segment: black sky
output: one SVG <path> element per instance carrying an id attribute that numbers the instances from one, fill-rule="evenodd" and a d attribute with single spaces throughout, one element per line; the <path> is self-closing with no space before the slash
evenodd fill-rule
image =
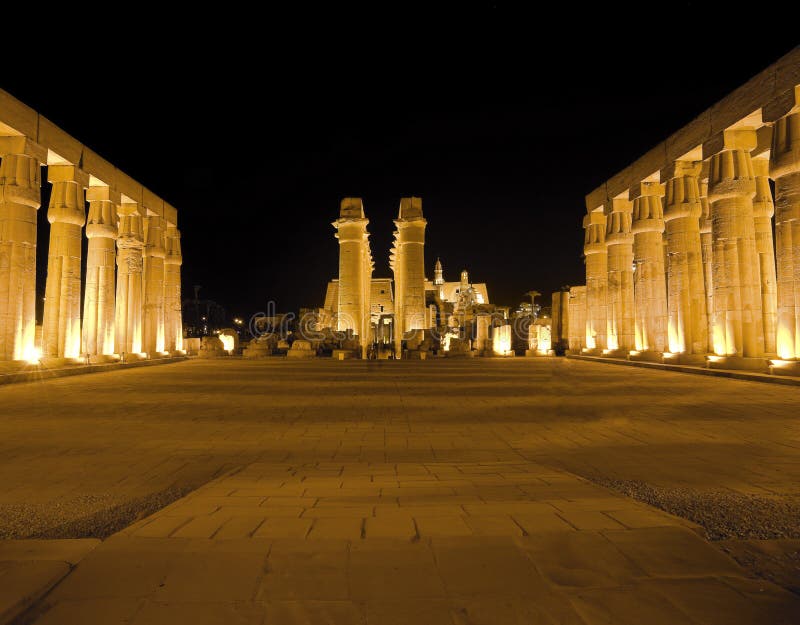
<path id="1" fill-rule="evenodd" d="M 488 282 L 490 297 L 497 303 L 516 304 L 530 288 L 548 293 L 562 285 L 583 283 L 581 219 L 585 194 L 799 43 L 777 26 L 751 28 L 743 17 L 733 34 L 717 22 L 712 13 L 681 2 L 669 11 L 691 16 L 675 23 L 629 14 L 621 26 L 596 10 L 579 29 L 572 22 L 573 5 L 537 19 L 503 5 L 479 4 L 450 19 L 421 13 L 417 27 L 377 15 L 375 28 L 321 24 L 312 29 L 297 17 L 256 20 L 250 25 L 223 20 L 217 33 L 211 20 L 200 28 L 187 27 L 167 45 L 163 29 L 155 29 L 123 57 L 93 57 L 90 72 L 75 74 L 80 63 L 47 65 L 43 72 L 5 70 L 0 75 L 0 85 L 178 208 L 184 255 L 184 297 L 202 284 L 201 296 L 217 300 L 234 316 L 248 316 L 275 300 L 279 311 L 322 305 L 326 281 L 336 276 L 338 251 L 332 226 L 341 196 L 363 196 L 378 276 L 389 276 L 388 253 L 400 196 L 419 195 L 428 221 L 426 255 L 429 274 L 438 255 L 450 280 L 466 267 L 474 280 Z"/>

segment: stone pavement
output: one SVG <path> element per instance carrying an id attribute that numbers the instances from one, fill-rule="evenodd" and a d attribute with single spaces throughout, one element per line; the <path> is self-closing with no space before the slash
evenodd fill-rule
<path id="1" fill-rule="evenodd" d="M 797 389 L 558 359 L 455 361 L 451 362 L 192 362 L 8 387 L 0 391 L 0 506 L 58 502 L 67 517 L 76 498 L 111 494 L 120 501 L 179 484 L 213 481 L 112 537 L 88 554 L 36 608 L 28 622 L 56 623 L 489 623 L 787 623 L 800 612 L 797 596 L 748 575 L 696 532 L 691 524 L 611 492 L 574 474 L 645 480 L 651 483 L 752 493 L 797 494 L 800 475 Z"/>

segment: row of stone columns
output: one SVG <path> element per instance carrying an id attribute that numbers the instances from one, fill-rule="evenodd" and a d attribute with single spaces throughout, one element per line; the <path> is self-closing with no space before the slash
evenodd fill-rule
<path id="1" fill-rule="evenodd" d="M 586 299 L 585 348 L 610 353 L 644 352 L 757 358 L 767 356 L 789 359 L 800 358 L 800 114 L 795 106 L 789 113 L 774 120 L 771 149 L 757 151 L 757 129 L 746 127 L 729 129 L 702 146 L 702 159 L 677 160 L 653 178 L 636 184 L 625 195 L 610 199 L 602 209 L 590 212 L 585 218 Z M 775 182 L 775 203 L 770 188 L 770 176 Z"/>
<path id="2" fill-rule="evenodd" d="M 90 177 L 73 164 L 50 164 L 47 177 L 52 186 L 47 215 L 50 232 L 41 345 L 41 357 L 70 358 L 178 351 L 182 349 L 180 281 L 181 250 L 179 232 L 174 225 L 167 226 L 161 216 L 148 214 L 138 203 L 126 203 L 109 186 L 90 184 Z M 37 212 L 41 201 L 40 172 L 46 151 L 22 136 L 0 138 L 0 360 L 33 360 L 37 355 L 35 343 Z M 83 308 L 81 316 L 82 266 L 82 239 L 84 228 L 88 241 Z M 88 221 L 85 206 L 89 202 Z"/>

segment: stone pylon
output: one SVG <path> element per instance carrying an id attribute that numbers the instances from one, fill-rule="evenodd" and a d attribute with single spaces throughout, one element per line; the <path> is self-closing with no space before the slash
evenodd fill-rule
<path id="1" fill-rule="evenodd" d="M 367 231 L 368 220 L 365 216 L 362 199 L 358 198 L 345 198 L 341 201 L 339 218 L 332 224 L 336 230 L 336 237 L 339 242 L 339 277 L 337 331 L 349 331 L 359 338 L 362 358 L 366 356 L 370 335 L 370 290 L 373 264 L 369 244 L 369 235 Z"/>
<path id="2" fill-rule="evenodd" d="M 89 211 L 86 230 L 88 240 L 87 261 L 83 316 L 83 343 L 82 352 L 93 356 L 114 354 L 115 344 L 115 294 L 116 242 L 118 231 L 117 205 L 119 204 L 119 194 L 114 193 L 108 186 L 90 186 L 86 193 L 89 204 Z"/>
<path id="3" fill-rule="evenodd" d="M 633 205 L 634 261 L 635 268 L 634 285 L 636 316 L 635 330 L 636 336 L 636 350 L 662 352 L 667 348 L 667 315 L 663 236 L 665 226 L 663 216 L 663 204 L 664 186 L 654 182 L 643 182 L 631 190 Z"/>
<path id="4" fill-rule="evenodd" d="M 424 254 L 425 232 L 427 222 L 423 216 L 421 198 L 415 197 L 401 198 L 398 218 L 394 222 L 396 229 L 394 233 L 394 244 L 390 254 L 390 264 L 393 271 L 395 283 L 395 322 L 394 333 L 395 351 L 398 358 L 402 356 L 402 340 L 414 331 L 422 331 L 425 327 L 425 275 Z"/>
<path id="5" fill-rule="evenodd" d="M 29 360 L 35 357 L 35 340 L 37 211 L 41 202 L 41 162 L 46 156 L 46 150 L 24 137 L 0 137 L 0 360 Z"/>
<path id="6" fill-rule="evenodd" d="M 606 230 L 606 216 L 600 211 L 593 211 L 584 217 L 583 224 L 585 231 L 585 240 L 584 249 L 586 272 L 586 332 L 585 345 L 588 350 L 605 349 L 607 345 L 607 297 L 608 275 L 608 253 L 605 240 Z"/>
<path id="7" fill-rule="evenodd" d="M 710 157 L 708 198 L 711 206 L 714 303 L 713 323 L 714 331 L 714 350 L 717 355 L 748 357 L 761 357 L 764 353 L 764 342 L 759 261 L 756 245 L 753 205 L 756 184 L 750 151 L 756 146 L 756 133 L 752 130 L 728 130 L 703 146 L 704 156 Z"/>
<path id="8" fill-rule="evenodd" d="M 164 352 L 165 346 L 164 319 L 164 284 L 165 280 L 164 269 L 164 261 L 166 254 L 164 235 L 165 223 L 161 216 L 148 216 L 145 221 L 145 242 L 143 250 L 144 264 L 144 280 L 143 289 L 144 295 L 143 318 L 143 351 L 151 356 L 156 353 Z"/>
<path id="9" fill-rule="evenodd" d="M 632 203 L 626 199 L 612 199 L 606 207 L 606 233 L 605 242 L 608 250 L 607 349 L 629 351 L 634 348 L 634 311 L 633 264 Z"/>
<path id="10" fill-rule="evenodd" d="M 164 259 L 164 292 L 165 324 L 165 350 L 171 352 L 183 349 L 183 337 L 181 308 L 182 304 L 181 291 L 181 274 L 182 256 L 179 230 L 173 226 L 167 226 L 166 233 L 166 255 Z"/>
<path id="11" fill-rule="evenodd" d="M 709 201 L 707 196 L 708 190 L 708 182 L 701 172 L 699 184 L 701 215 L 699 220 L 704 287 L 706 307 L 707 329 L 706 334 L 707 340 L 706 353 L 713 353 L 713 279 L 712 226 Z M 704 163 L 704 170 L 708 167 Z"/>
<path id="12" fill-rule="evenodd" d="M 760 275 L 762 318 L 764 342 L 764 349 L 767 354 L 776 354 L 777 314 L 777 282 L 772 220 L 774 213 L 774 205 L 769 182 L 769 160 L 765 158 L 754 158 L 752 162 L 755 179 L 755 195 L 753 199 L 754 224 L 756 248 Z"/>
<path id="13" fill-rule="evenodd" d="M 136 204 L 123 202 L 119 208 L 119 222 L 117 244 L 117 289 L 115 322 L 116 352 L 120 354 L 138 354 L 142 352 L 142 310 L 143 262 L 142 251 L 144 243 L 142 208 Z"/>
<path id="14" fill-rule="evenodd" d="M 86 220 L 84 188 L 88 187 L 89 176 L 73 165 L 50 165 L 48 169 L 48 180 L 53 185 L 48 211 L 48 220 L 51 224 L 43 322 L 42 351 L 44 356 L 62 358 L 78 358 L 81 354 L 81 278 L 82 230 Z"/>
<path id="15" fill-rule="evenodd" d="M 668 348 L 671 353 L 706 354 L 708 346 L 708 324 L 700 224 L 702 206 L 698 179 L 701 169 L 701 162 L 677 161 L 673 166 L 662 172 L 662 179 L 666 180 L 664 217 L 667 261 L 668 313 Z"/>
<path id="16" fill-rule="evenodd" d="M 775 181 L 775 224 L 777 259 L 777 353 L 781 359 L 800 359 L 800 111 L 800 93 L 796 93 L 791 113 L 777 119 L 773 127 L 773 143 L 771 153 L 771 175 Z"/>

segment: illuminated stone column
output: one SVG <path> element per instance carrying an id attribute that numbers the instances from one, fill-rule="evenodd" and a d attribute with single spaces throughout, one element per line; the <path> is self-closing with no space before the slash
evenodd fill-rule
<path id="1" fill-rule="evenodd" d="M 370 311 L 371 255 L 369 249 L 367 226 L 369 222 L 365 217 L 363 203 L 360 198 L 345 198 L 341 201 L 339 218 L 332 224 L 337 231 L 336 236 L 339 242 L 339 273 L 337 330 L 342 331 L 350 330 L 359 338 L 362 357 L 366 357 L 367 345 L 369 338 Z"/>
<path id="2" fill-rule="evenodd" d="M 164 322 L 164 261 L 166 254 L 164 239 L 164 230 L 165 222 L 161 216 L 149 216 L 145 219 L 144 246 L 143 250 L 144 264 L 144 276 L 143 291 L 144 295 L 143 316 L 143 331 L 142 335 L 143 351 L 151 356 L 156 353 L 164 351 L 165 345 Z"/>
<path id="3" fill-rule="evenodd" d="M 142 209 L 135 203 L 122 203 L 119 208 L 119 226 L 117 242 L 117 289 L 115 322 L 116 344 L 116 352 L 120 354 L 139 354 L 142 350 L 142 290 L 143 262 L 142 251 L 144 243 Z"/>
<path id="4" fill-rule="evenodd" d="M 586 286 L 570 287 L 568 304 L 569 330 L 569 350 L 573 353 L 579 354 L 585 346 L 586 330 Z"/>
<path id="5" fill-rule="evenodd" d="M 53 185 L 48 211 L 48 220 L 51 224 L 43 322 L 42 351 L 44 356 L 59 358 L 76 358 L 80 356 L 81 340 L 81 275 L 82 231 L 86 218 L 84 189 L 88 186 L 88 175 L 71 165 L 50 165 L 48 169 L 48 181 Z"/>
<path id="6" fill-rule="evenodd" d="M 395 278 L 395 350 L 398 357 L 402 355 L 402 340 L 411 331 L 425 329 L 425 289 L 424 248 L 426 221 L 423 216 L 421 198 L 411 197 L 401 199 L 398 219 L 394 221 L 396 227 L 394 244 L 391 263 Z"/>
<path id="7" fill-rule="evenodd" d="M 753 201 L 755 240 L 759 263 L 764 344 L 764 349 L 767 354 L 776 354 L 777 314 L 777 282 L 772 220 L 774 213 L 774 206 L 769 181 L 769 160 L 765 158 L 754 158 L 752 162 L 755 179 L 755 194 Z"/>
<path id="8" fill-rule="evenodd" d="M 699 183 L 701 214 L 699 221 L 704 288 L 706 307 L 707 329 L 706 333 L 707 341 L 706 350 L 709 354 L 714 352 L 713 339 L 713 269 L 712 236 L 712 225 L 710 211 L 710 206 L 707 195 L 708 187 L 707 179 L 700 178 Z"/>
<path id="9" fill-rule="evenodd" d="M 608 250 L 607 345 L 609 350 L 622 350 L 626 352 L 634 348 L 634 313 L 633 262 L 632 205 L 628 199 L 612 199 L 606 209 L 606 233 L 605 242 Z"/>
<path id="10" fill-rule="evenodd" d="M 668 347 L 670 352 L 685 354 L 706 354 L 708 346 L 708 325 L 700 225 L 702 209 L 698 179 L 701 167 L 700 162 L 678 161 L 662 172 L 662 179 L 666 181 L 666 189 L 664 215 L 667 256 L 668 314 Z"/>
<path id="11" fill-rule="evenodd" d="M 22 137 L 0 137 L 0 360 L 35 360 L 36 256 L 37 228 L 37 211 L 41 202 L 40 163 L 46 156 L 46 150 Z"/>
<path id="12" fill-rule="evenodd" d="M 89 211 L 86 232 L 88 240 L 87 261 L 83 316 L 83 342 L 82 353 L 87 353 L 91 356 L 104 355 L 113 355 L 115 346 L 114 324 L 115 312 L 115 290 L 116 240 L 118 232 L 118 222 L 117 207 L 119 200 L 118 194 L 114 194 L 108 186 L 90 186 L 86 193 L 89 204 Z"/>
<path id="13" fill-rule="evenodd" d="M 753 197 L 755 193 L 755 180 L 750 152 L 756 145 L 756 133 L 752 130 L 728 130 L 703 146 L 704 157 L 710 158 L 708 196 L 711 208 L 714 297 L 714 352 L 720 356 L 761 357 L 764 352 L 764 345 L 759 262 L 756 246 L 753 206 Z"/>
<path id="14" fill-rule="evenodd" d="M 777 259 L 777 354 L 782 359 L 800 359 L 800 113 L 798 109 L 799 93 L 792 113 L 776 120 L 773 130 L 773 144 L 771 152 L 771 175 L 775 181 L 775 224 Z"/>
<path id="15" fill-rule="evenodd" d="M 165 342 L 165 350 L 171 352 L 183 349 L 181 281 L 181 274 L 182 256 L 179 230 L 173 226 L 166 226 L 166 255 L 164 261 L 164 272 Z"/>
<path id="16" fill-rule="evenodd" d="M 663 236 L 664 227 L 662 198 L 664 194 L 664 186 L 653 182 L 643 182 L 631 191 L 633 202 L 634 264 L 635 268 L 634 281 L 636 350 L 662 352 L 667 348 L 667 338 L 666 323 L 667 315 Z"/>
<path id="17" fill-rule="evenodd" d="M 584 217 L 585 240 L 584 249 L 586 272 L 586 335 L 585 344 L 587 349 L 605 349 L 607 345 L 606 335 L 607 329 L 607 301 L 608 255 L 605 242 L 606 224 L 606 217 L 601 211 L 593 211 Z"/>

